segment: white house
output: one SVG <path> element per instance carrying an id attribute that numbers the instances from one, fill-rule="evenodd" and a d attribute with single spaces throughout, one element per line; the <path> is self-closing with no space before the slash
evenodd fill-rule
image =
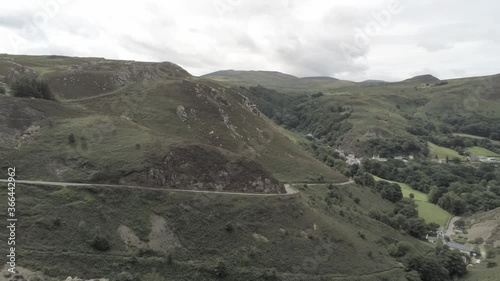
<path id="1" fill-rule="evenodd" d="M 380 156 L 378 155 L 375 156 L 375 154 L 372 158 L 372 160 L 374 160 L 382 162 L 386 162 L 387 160 L 387 158 L 380 158 Z"/>

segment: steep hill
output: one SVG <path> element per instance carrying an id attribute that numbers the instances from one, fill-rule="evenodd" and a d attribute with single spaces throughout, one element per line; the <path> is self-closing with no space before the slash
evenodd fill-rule
<path id="1" fill-rule="evenodd" d="M 330 206 L 325 203 L 329 189 L 324 185 L 301 187 L 301 197 L 245 197 L 229 195 L 148 191 L 149 190 L 34 186 L 19 184 L 17 193 L 19 214 L 23 227 L 30 231 L 19 231 L 17 239 L 18 248 L 17 253 L 22 266 L 60 280 L 72 275 L 87 279 L 101 277 L 114 279 L 120 274 L 143 280 L 157 274 L 165 280 L 284 280 L 288 281 L 325 280 L 356 281 L 406 280 L 401 264 L 388 254 L 387 247 L 402 241 L 411 245 L 415 254 L 431 250 L 430 246 L 368 217 L 367 213 L 373 210 L 390 211 L 394 206 L 368 188 L 352 185 L 336 188 L 336 194 L 344 199 Z M 1 189 L 1 196 L 5 197 L 7 192 L 4 184 Z M 0 238 L 7 239 L 6 232 L 0 232 Z M 2 243 L 0 250 L 5 251 L 6 243 Z"/>
<path id="2" fill-rule="evenodd" d="M 499 148 L 494 141 L 500 139 L 500 98 L 500 75 L 455 79 L 443 81 L 429 75 L 425 75 L 408 79 L 402 82 L 384 83 L 358 83 L 323 92 L 323 95 L 313 95 L 308 98 L 304 95 L 289 96 L 289 86 L 273 87 L 275 93 L 265 93 L 265 89 L 251 89 L 246 95 L 277 123 L 289 129 L 305 134 L 310 133 L 323 143 L 335 147 L 340 147 L 348 151 L 367 156 L 379 154 L 390 157 L 401 155 L 417 155 L 435 157 L 435 153 L 429 153 L 428 143 L 455 149 L 457 145 L 445 144 L 446 140 L 452 138 L 451 133 L 469 134 L 492 140 L 480 145 L 498 154 Z M 317 93 L 321 88 L 309 87 L 309 94 Z M 475 146 L 471 143 L 461 147 L 460 152 Z"/>
<path id="3" fill-rule="evenodd" d="M 431 244 L 421 240 L 433 229 L 420 218 L 414 201 L 403 198 L 398 185 L 376 184 L 367 172 L 395 181 L 412 183 L 426 177 L 423 170 L 438 170 L 438 164 L 422 161 L 413 162 L 418 171 L 409 171 L 402 161 L 387 161 L 387 167 L 372 165 L 371 169 L 347 166 L 334 149 L 339 145 L 348 152 L 385 154 L 410 152 L 423 157 L 429 138 L 442 130 L 494 138 L 497 128 L 490 124 L 499 117 L 496 110 L 497 77 L 492 79 L 488 91 L 469 92 L 483 80 L 467 79 L 423 85 L 419 81 L 366 85 L 326 78 L 300 78 L 278 73 L 250 73 L 258 80 L 273 84 L 279 91 L 266 88 L 258 82 L 233 77 L 226 79 L 233 89 L 206 78 L 193 77 L 174 63 L 152 63 L 83 58 L 1 55 L 0 59 L 1 81 L 7 88 L 7 95 L 0 95 L 0 154 L 3 168 L 16 167 L 16 179 L 65 182 L 108 183 L 120 186 L 62 186 L 17 184 L 16 201 L 20 226 L 18 234 L 18 257 L 24 267 L 58 280 L 75 275 L 85 278 L 105 277 L 114 280 L 312 280 L 371 281 L 394 280 L 418 280 L 418 275 L 439 274 L 439 280 L 452 280 L 455 276 L 444 267 L 464 267 L 461 257 L 445 264 L 438 262 L 454 256 L 445 251 L 438 257 Z M 46 81 L 54 93 L 56 101 L 15 97 L 13 83 L 26 75 Z M 482 167 L 452 171 L 470 173 L 470 181 L 483 184 L 483 190 L 498 177 L 494 169 Z M 291 183 L 300 193 L 285 194 L 284 182 Z M 449 178 L 432 177 L 433 183 L 445 186 Z M 4 199 L 8 191 L 6 184 L 0 184 L 0 193 Z M 459 201 L 451 192 L 442 198 Z M 8 233 L 0 231 L 0 239 L 6 241 Z M 489 125 L 478 130 L 475 122 L 483 123 Z M 0 208 L 7 209 L 7 200 L 2 200 Z M 448 120 L 459 112 L 460 120 Z M 472 99 L 462 106 L 457 101 Z M 211 191 L 238 191 L 223 194 Z M 469 188 L 454 184 L 453 189 Z M 4 242 L 0 250 L 8 251 Z M 338 168 L 354 182 L 339 173 Z"/>
<path id="4" fill-rule="evenodd" d="M 481 238 L 488 243 L 498 246 L 500 245 L 500 207 L 489 211 L 476 214 L 466 219 L 468 231 L 467 235 L 465 235 L 468 239 L 472 241 L 478 238 Z"/>
<path id="5" fill-rule="evenodd" d="M 321 176 L 330 181 L 345 181 L 344 177 L 337 172 L 323 165 L 283 136 L 280 130 L 254 107 L 252 102 L 237 92 L 207 80 L 193 78 L 181 68 L 171 63 L 151 63 L 58 57 L 4 56 L 0 62 L 12 75 L 6 77 L 35 76 L 48 82 L 58 101 L 16 98 L 11 96 L 0 96 L 2 113 L 0 127 L 3 136 L 0 144 L 5 165 L 16 165 L 24 179 L 36 179 L 81 182 L 97 182 L 130 183 L 199 189 L 214 189 L 273 192 L 284 192 L 278 181 L 315 181 Z M 11 65 L 15 65 L 24 71 L 13 70 Z"/>

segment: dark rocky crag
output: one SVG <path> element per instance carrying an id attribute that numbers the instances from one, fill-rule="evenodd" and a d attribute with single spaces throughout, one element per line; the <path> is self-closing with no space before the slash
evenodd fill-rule
<path id="1" fill-rule="evenodd" d="M 284 186 L 270 173 L 265 170 L 260 164 L 255 161 L 243 158 L 239 158 L 235 160 L 231 159 L 218 150 L 197 145 L 192 145 L 188 146 L 182 146 L 173 148 L 161 161 L 155 161 L 148 170 L 132 173 L 121 179 L 122 183 L 127 184 L 131 183 L 148 186 L 155 186 L 193 190 L 229 191 L 238 192 L 277 193 L 286 193 Z"/>

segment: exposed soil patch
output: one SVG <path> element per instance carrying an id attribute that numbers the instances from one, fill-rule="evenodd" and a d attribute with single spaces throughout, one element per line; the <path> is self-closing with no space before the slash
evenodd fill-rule
<path id="1" fill-rule="evenodd" d="M 181 247 L 181 244 L 178 238 L 170 227 L 168 227 L 167 222 L 164 218 L 156 215 L 151 216 L 152 229 L 149 235 L 149 241 L 148 245 L 152 250 L 166 254 L 170 253 L 176 248 Z"/>
<path id="2" fill-rule="evenodd" d="M 475 215 L 467 220 L 469 224 L 467 237 L 470 241 L 480 237 L 485 241 L 493 243 L 494 246 L 500 246 L 500 208 L 498 208 L 493 210 Z"/>
<path id="3" fill-rule="evenodd" d="M 149 249 L 166 255 L 171 253 L 177 248 L 181 247 L 181 244 L 178 238 L 171 228 L 168 225 L 166 220 L 162 217 L 155 215 L 151 216 L 152 229 L 148 237 L 148 241 L 147 243 L 139 239 L 132 229 L 124 225 L 120 225 L 117 230 L 121 238 L 127 246 L 136 248 L 141 249 Z"/>

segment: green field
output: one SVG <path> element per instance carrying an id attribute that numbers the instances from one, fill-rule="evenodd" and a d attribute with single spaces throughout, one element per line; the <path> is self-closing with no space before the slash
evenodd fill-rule
<path id="1" fill-rule="evenodd" d="M 438 206 L 434 204 L 428 202 L 420 201 L 415 201 L 418 206 L 419 215 L 428 223 L 434 222 L 444 227 L 445 227 L 452 216 L 450 213 Z"/>
<path id="2" fill-rule="evenodd" d="M 474 146 L 476 147 L 470 147 L 465 150 L 470 153 L 472 155 L 482 156 L 489 157 L 489 156 L 494 157 L 499 157 L 500 155 L 492 151 L 482 147 Z"/>
<path id="3" fill-rule="evenodd" d="M 454 133 L 452 135 L 454 136 L 458 136 L 471 138 L 478 139 L 489 139 L 484 137 L 473 135 L 461 133 Z M 490 139 L 491 142 L 495 144 L 500 145 L 500 141 L 494 140 L 492 140 Z"/>
<path id="4" fill-rule="evenodd" d="M 387 181 L 393 183 L 399 184 L 401 188 L 403 195 L 403 196 L 408 198 L 410 197 L 409 194 L 412 193 L 414 194 L 414 199 L 417 201 L 422 201 L 426 202 L 428 199 L 427 194 L 424 193 L 420 191 L 412 189 L 410 186 L 404 183 L 397 182 L 383 179 L 379 177 L 375 176 L 373 176 L 376 181 Z"/>
<path id="5" fill-rule="evenodd" d="M 418 205 L 419 216 L 424 219 L 428 223 L 434 222 L 444 227 L 452 217 L 450 213 L 438 206 L 434 204 L 428 202 L 427 194 L 421 192 L 413 189 L 409 186 L 407 184 L 388 180 L 386 180 L 376 176 L 373 178 L 377 181 L 382 181 L 382 180 L 398 184 L 401 188 L 404 197 L 409 198 L 409 194 L 412 193 L 414 194 L 415 203 Z"/>
<path id="6" fill-rule="evenodd" d="M 429 156 L 433 158 L 437 155 L 438 158 L 442 159 L 447 157 L 451 159 L 454 158 L 458 158 L 462 159 L 463 157 L 457 151 L 444 147 L 439 146 L 430 142 L 428 142 L 428 147 L 430 151 Z"/>

